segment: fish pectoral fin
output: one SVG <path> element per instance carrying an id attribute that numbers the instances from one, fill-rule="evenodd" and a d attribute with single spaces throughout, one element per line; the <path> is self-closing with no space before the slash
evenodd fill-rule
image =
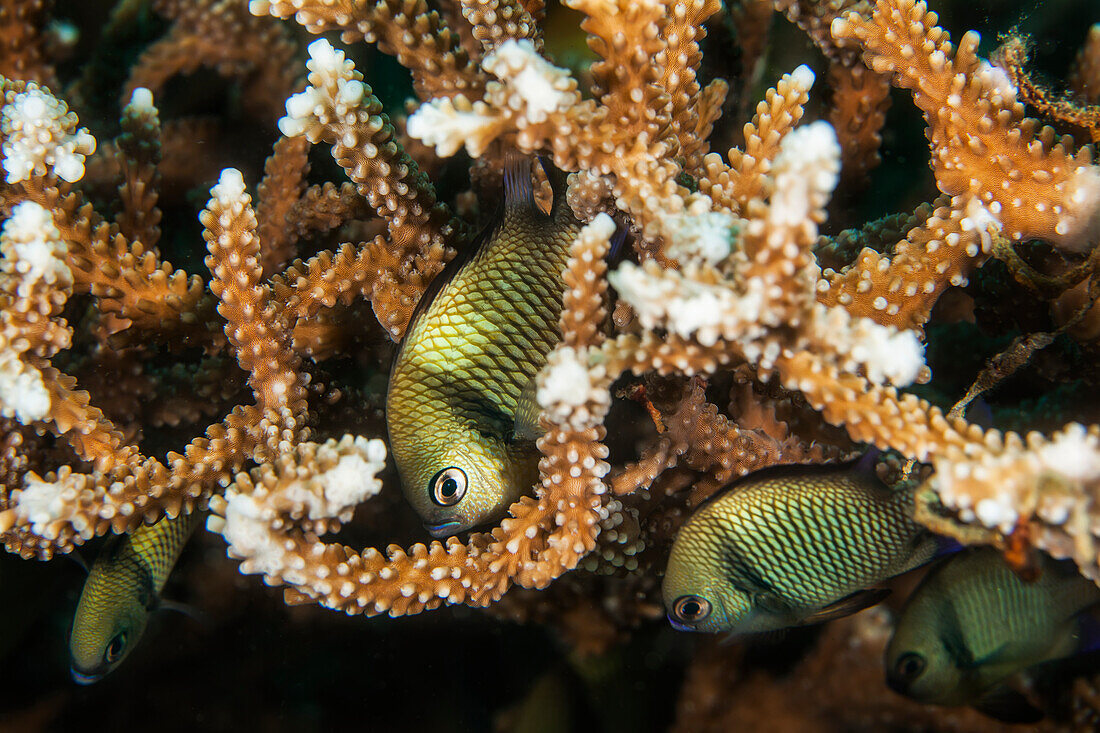
<path id="1" fill-rule="evenodd" d="M 540 425 L 539 420 L 541 408 L 537 401 L 536 394 L 537 388 L 536 381 L 533 376 L 524 387 L 517 400 L 514 419 L 513 434 L 516 439 L 533 441 L 542 436 L 545 431 Z"/>
<path id="2" fill-rule="evenodd" d="M 973 660 L 970 664 L 970 668 L 975 668 L 993 666 L 998 665 L 1006 661 L 1006 657 L 1012 657 L 1017 655 L 1010 653 L 1010 642 L 1007 641 L 981 658 Z"/>
<path id="3" fill-rule="evenodd" d="M 879 588 L 859 591 L 824 607 L 804 618 L 803 624 L 807 625 L 820 623 L 848 616 L 880 603 L 890 594 L 890 590 Z"/>
<path id="4" fill-rule="evenodd" d="M 779 596 L 775 593 L 771 591 L 763 591 L 756 593 L 753 597 L 753 603 L 756 607 L 765 612 L 774 615 L 783 615 L 790 614 L 793 610 L 791 606 Z"/>
<path id="5" fill-rule="evenodd" d="M 721 642 L 720 645 L 729 643 L 736 641 L 743 643 L 747 643 L 754 646 L 770 646 L 777 645 L 783 642 L 790 634 L 791 627 L 784 627 L 784 628 L 738 634 L 732 633 Z"/>
<path id="6" fill-rule="evenodd" d="M 165 599 L 161 599 L 158 605 L 158 610 L 164 610 L 177 612 L 187 616 L 201 624 L 208 624 L 208 618 L 201 610 L 196 607 L 191 605 Z"/>
<path id="7" fill-rule="evenodd" d="M 1011 724 L 1030 723 L 1036 723 L 1043 719 L 1044 715 L 1043 711 L 1036 707 L 1021 693 L 1006 685 L 1000 685 L 989 691 L 973 704 L 974 708 L 983 714 L 996 720 Z"/>

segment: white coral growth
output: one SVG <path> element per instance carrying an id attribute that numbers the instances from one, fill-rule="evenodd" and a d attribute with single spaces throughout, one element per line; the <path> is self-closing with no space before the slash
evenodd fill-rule
<path id="1" fill-rule="evenodd" d="M 15 206 L 0 232 L 0 252 L 5 257 L 0 265 L 0 277 L 16 279 L 16 295 L 23 298 L 30 297 L 31 291 L 40 285 L 50 288 L 69 288 L 73 282 L 71 271 L 66 261 L 67 247 L 49 212 L 37 203 L 27 201 Z"/>
<path id="2" fill-rule="evenodd" d="M 575 430 L 583 430 L 601 423 L 610 408 L 610 380 L 603 365 L 588 366 L 588 349 L 577 349 L 564 345 L 552 351 L 548 356 L 547 363 L 537 376 L 536 399 L 545 412 L 546 418 L 557 425 L 566 425 Z"/>
<path id="3" fill-rule="evenodd" d="M 1032 523 L 1030 541 L 1056 558 L 1071 557 L 1084 574 L 1094 579 L 1100 579 L 1100 429 L 1073 423 L 1049 438 L 1033 433 L 1022 439 L 1016 434 L 1007 434 L 1003 439 L 994 431 L 987 440 L 988 450 L 964 455 L 954 454 L 932 458 L 937 473 L 928 481 L 944 506 L 954 512 L 962 524 L 979 526 L 1005 534 L 1013 532 L 1022 521 Z"/>
<path id="4" fill-rule="evenodd" d="M 44 418 L 49 414 L 51 400 L 41 372 L 20 357 L 32 346 L 22 335 L 18 324 L 24 319 L 17 314 L 36 313 L 49 313 L 52 306 L 49 298 L 67 294 L 73 283 L 72 274 L 65 259 L 66 245 L 49 212 L 35 202 L 23 202 L 15 207 L 0 233 L 0 251 L 4 255 L 0 265 L 0 288 L 12 298 L 12 315 L 5 314 L 0 324 L 0 415 L 16 419 L 25 425 Z"/>
<path id="5" fill-rule="evenodd" d="M 409 135 L 435 148 L 439 155 L 448 157 L 464 146 L 472 157 L 478 157 L 506 126 L 517 129 L 523 139 L 525 128 L 548 122 L 553 114 L 568 109 L 580 101 L 576 83 L 567 70 L 552 65 L 540 56 L 529 39 L 504 41 L 483 59 L 481 67 L 498 79 L 487 84 L 484 99 L 472 101 L 461 95 L 451 98 L 437 98 L 423 104 L 408 118 L 407 129 Z"/>
<path id="6" fill-rule="evenodd" d="M 74 530 L 87 540 L 93 536 L 92 528 L 80 518 L 80 513 L 74 509 L 81 507 L 81 498 L 89 484 L 89 476 L 72 472 L 70 466 L 62 466 L 54 477 L 41 477 L 32 471 L 27 472 L 22 489 L 12 492 L 12 507 L 18 522 L 31 522 L 31 532 L 47 540 L 57 538 L 57 528 L 71 522 Z"/>
<path id="7" fill-rule="evenodd" d="M 386 448 L 382 440 L 346 435 L 338 442 L 331 439 L 323 444 L 305 443 L 298 446 L 295 453 L 282 456 L 273 464 L 266 464 L 253 471 L 252 479 L 242 473 L 224 495 L 211 500 L 212 515 L 207 520 L 208 529 L 223 534 L 229 545 L 228 551 L 231 556 L 243 559 L 241 570 L 245 573 L 261 573 L 293 584 L 302 582 L 300 571 L 304 564 L 300 558 L 288 553 L 278 533 L 290 523 L 305 519 L 324 527 L 326 520 L 348 521 L 357 505 L 376 495 L 381 490 L 381 481 L 376 476 L 385 468 Z"/>
<path id="8" fill-rule="evenodd" d="M 286 103 L 287 115 L 279 120 L 279 130 L 288 137 L 304 136 L 312 143 L 319 143 L 326 128 L 332 124 L 358 112 L 364 99 L 370 94 L 369 88 L 363 83 L 361 74 L 355 70 L 353 62 L 347 59 L 343 51 L 335 48 L 326 39 L 320 39 L 310 44 L 308 48 L 310 59 L 307 63 L 309 86 L 302 92 L 291 96 Z"/>
<path id="9" fill-rule="evenodd" d="M 76 182 L 84 176 L 86 157 L 95 152 L 96 140 L 86 129 L 77 127 L 78 120 L 75 114 L 69 112 L 67 106 L 44 89 L 30 83 L 25 91 L 12 95 L 0 111 L 0 136 L 3 140 L 0 152 L 7 183 L 14 183 L 51 174 L 67 182 Z"/>

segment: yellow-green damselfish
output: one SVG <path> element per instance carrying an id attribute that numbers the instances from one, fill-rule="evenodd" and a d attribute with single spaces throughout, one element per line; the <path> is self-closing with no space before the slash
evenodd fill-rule
<path id="1" fill-rule="evenodd" d="M 912 520 L 912 498 L 908 491 L 893 491 L 877 480 L 867 460 L 842 466 L 783 466 L 750 474 L 699 507 L 683 525 L 673 543 L 662 589 L 669 620 L 677 629 L 710 632 L 756 633 L 818 622 L 847 615 L 878 602 L 887 593 L 871 586 L 927 562 L 937 553 L 937 540 Z"/>
<path id="2" fill-rule="evenodd" d="M 86 581 L 77 607 L 70 639 L 71 675 L 79 684 L 89 684 L 100 679 L 118 666 L 137 644 L 143 633 L 150 614 L 157 608 L 161 591 L 187 540 L 199 522 L 199 512 L 173 518 L 165 518 L 152 525 L 144 525 L 108 544 L 97 559 Z"/>
<path id="3" fill-rule="evenodd" d="M 387 419 L 391 447 L 406 496 L 434 537 L 445 537 L 501 517 L 509 505 L 536 481 L 538 455 L 533 442 L 538 433 L 533 380 L 559 336 L 563 271 L 570 247 L 580 227 L 565 204 L 563 191 L 555 191 L 553 210 L 547 216 L 534 203 L 529 159 L 516 158 L 505 173 L 503 216 L 460 260 L 451 263 L 424 295 L 394 362 L 387 398 Z"/>
<path id="4" fill-rule="evenodd" d="M 1057 562 L 1044 555 L 1039 558 L 1040 576 L 1033 582 L 1024 582 L 1006 563 L 994 547 L 962 552 L 933 569 L 911 596 L 901 614 L 886 653 L 886 674 L 889 687 L 920 702 L 945 705 L 972 705 L 994 717 L 1015 722 L 1034 722 L 1038 716 L 1028 716 L 1023 699 L 998 686 L 1012 675 L 1034 665 L 1072 655 L 1086 645 L 1081 623 L 1088 620 L 1083 611 L 1100 602 L 1100 588 L 1080 575 L 1071 563 Z"/>

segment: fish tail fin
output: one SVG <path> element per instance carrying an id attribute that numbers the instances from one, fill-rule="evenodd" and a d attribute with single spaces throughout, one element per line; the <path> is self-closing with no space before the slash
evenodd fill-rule
<path id="1" fill-rule="evenodd" d="M 1079 613 L 1075 618 L 1077 643 L 1075 651 L 1076 654 L 1085 654 L 1100 651 L 1100 619 L 1098 615 L 1100 608 L 1094 605 Z"/>
<path id="2" fill-rule="evenodd" d="M 504 201 L 506 210 L 523 209 L 536 209 L 532 179 L 532 173 L 531 158 L 513 150 L 507 155 L 503 174 L 504 184 Z"/>

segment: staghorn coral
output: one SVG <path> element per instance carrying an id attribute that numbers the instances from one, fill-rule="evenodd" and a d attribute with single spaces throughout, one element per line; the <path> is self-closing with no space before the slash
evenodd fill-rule
<path id="1" fill-rule="evenodd" d="M 1026 117 L 1027 104 L 1059 126 L 1080 122 L 1048 110 L 979 54 L 976 33 L 952 45 L 934 13 L 915 1 L 774 2 L 826 54 L 829 94 L 807 64 L 776 70 L 761 62 L 769 16 L 765 3 L 742 2 L 733 20 L 746 40 L 743 78 L 722 79 L 706 64 L 723 8 L 713 0 L 568 0 L 595 60 L 579 76 L 548 56 L 544 18 L 564 9 L 535 2 L 220 0 L 151 3 L 169 30 L 145 48 L 116 91 L 123 113 L 97 105 L 88 85 L 74 85 L 70 111 L 42 30 L 49 13 L 37 2 L 0 15 L 0 147 L 5 177 L 1 187 L 0 477 L 0 532 L 10 551 L 46 559 L 107 534 L 204 506 L 241 571 L 285 587 L 285 599 L 366 615 L 404 616 L 451 605 L 488 606 L 505 618 L 550 625 L 583 656 L 598 656 L 653 631 L 660 616 L 659 577 L 674 532 L 693 507 L 740 475 L 775 464 L 850 458 L 864 442 L 920 463 L 922 521 L 962 540 L 1071 557 L 1093 578 L 1100 572 L 1095 502 L 1100 450 L 1094 412 L 1080 408 L 1051 436 L 1006 434 L 945 413 L 916 390 L 932 378 L 924 354 L 944 292 L 965 286 L 989 258 L 1011 260 L 1012 274 L 1037 284 L 1029 309 L 1086 281 L 1100 230 L 1100 172 L 1090 150 Z M 561 338 L 535 385 L 543 423 L 539 479 L 494 527 L 425 545 L 393 502 L 379 397 L 393 349 L 434 278 L 491 219 L 494 169 L 510 149 L 546 158 L 548 176 L 569 173 L 567 201 L 583 226 L 563 276 Z M 757 673 L 723 707 L 721 680 L 703 709 L 686 692 L 679 722 L 696 728 L 688 707 L 714 722 L 766 716 L 769 700 L 835 680 L 813 699 L 813 714 L 864 727 L 897 720 L 913 710 L 839 674 L 847 666 L 873 678 L 887 622 L 877 617 L 836 625 L 785 683 Z M 935 185 L 886 219 L 840 233 L 826 213 L 866 193 L 879 164 L 889 84 L 908 91 L 924 118 Z M 232 124 L 169 115 L 173 78 L 206 66 L 232 88 Z M 366 41 L 409 70 L 415 100 L 395 125 L 374 88 L 373 63 L 356 54 Z M 227 136 L 235 123 L 262 129 L 265 163 L 218 150 L 213 173 L 191 160 L 200 139 Z M 747 110 L 756 76 L 773 81 L 738 138 L 725 96 Z M 1094 31 L 1068 87 L 1087 101 L 1093 94 Z M 180 224 L 183 196 L 171 189 L 202 189 L 201 229 Z M 301 37 L 337 30 L 349 52 L 315 39 L 304 64 L 296 58 Z M 969 720 L 926 712 L 928 726 L 950 730 Z M 608 251 L 624 232 L 631 252 L 609 265 Z M 1044 242 L 1045 262 L 1024 261 L 1032 238 Z M 724 153 L 710 151 L 718 139 L 742 141 Z M 328 147 L 335 167 L 309 150 Z M 688 683 L 706 674 L 706 652 Z"/>

